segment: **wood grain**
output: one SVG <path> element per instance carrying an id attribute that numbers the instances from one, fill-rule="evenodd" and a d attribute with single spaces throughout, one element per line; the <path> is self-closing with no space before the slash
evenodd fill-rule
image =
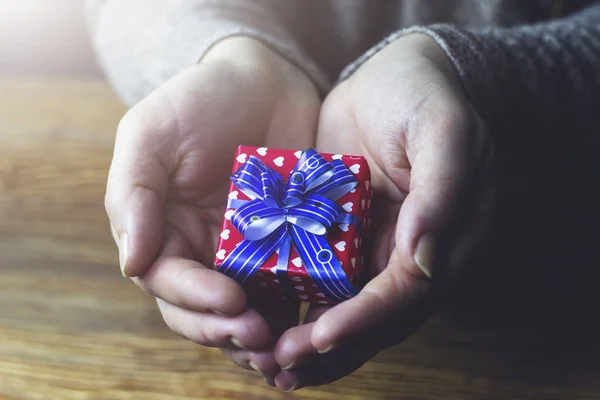
<path id="1" fill-rule="evenodd" d="M 153 300 L 121 276 L 103 208 L 103 196 L 116 125 L 125 110 L 106 83 L 93 81 L 0 81 L 0 399 L 335 399 L 560 399 L 579 400 L 600 398 L 600 351 L 595 330 L 579 320 L 542 325 L 528 318 L 516 319 L 511 310 L 482 305 L 467 296 L 433 318 L 423 330 L 402 344 L 381 354 L 353 375 L 328 386 L 286 394 L 266 386 L 260 376 L 232 365 L 217 350 L 202 348 L 173 334 L 164 325 Z"/>

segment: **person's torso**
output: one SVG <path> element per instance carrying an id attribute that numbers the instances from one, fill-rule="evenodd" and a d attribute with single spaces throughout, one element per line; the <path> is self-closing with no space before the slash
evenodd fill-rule
<path id="1" fill-rule="evenodd" d="M 305 46 L 318 64 L 323 66 L 330 77 L 335 76 L 343 67 L 393 31 L 414 25 L 427 25 L 437 23 L 450 23 L 466 27 L 509 26 L 543 21 L 568 15 L 595 1 L 592 0 L 326 0 L 295 0 L 292 12 L 286 13 L 290 19 L 289 24 L 298 36 L 303 38 Z M 309 21 L 309 23 L 297 23 L 297 21 Z"/>

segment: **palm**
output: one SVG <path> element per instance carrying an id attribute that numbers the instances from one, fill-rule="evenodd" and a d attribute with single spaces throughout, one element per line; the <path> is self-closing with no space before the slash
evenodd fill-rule
<path id="1" fill-rule="evenodd" d="M 320 151 L 361 155 L 366 157 L 372 173 L 371 181 L 374 189 L 373 212 L 366 276 L 372 279 L 357 297 L 328 310 L 314 307 L 307 316 L 306 326 L 296 328 L 280 340 L 276 358 L 282 365 L 309 357 L 312 361 L 310 366 L 280 373 L 276 379 L 278 387 L 288 387 L 294 382 L 306 387 L 333 381 L 352 372 L 383 348 L 400 342 L 417 330 L 429 315 L 434 283 L 445 284 L 445 278 L 460 270 L 471 252 L 485 236 L 490 213 L 491 182 L 487 180 L 491 157 L 489 137 L 482 122 L 460 91 L 460 84 L 446 72 L 443 52 L 435 53 L 428 42 L 425 48 L 433 53 L 428 59 L 399 40 L 363 66 L 354 76 L 340 84 L 326 99 L 321 112 L 317 146 Z M 433 265 L 436 269 L 435 280 L 430 280 Z M 326 353 L 318 356 L 317 348 Z"/>
<path id="2" fill-rule="evenodd" d="M 162 119 L 168 121 L 171 127 L 170 138 L 176 138 L 176 142 L 167 144 L 173 154 L 181 155 L 177 160 L 175 171 L 170 177 L 165 206 L 165 232 L 161 256 L 178 257 L 197 261 L 206 266 L 211 267 L 221 227 L 226 203 L 234 151 L 239 144 L 279 148 L 300 149 L 314 146 L 317 119 L 320 102 L 316 92 L 308 80 L 299 73 L 287 81 L 287 87 L 278 87 L 260 84 L 249 74 L 244 74 L 234 69 L 215 68 L 208 64 L 187 73 L 179 83 L 187 89 L 180 92 L 179 87 L 165 88 L 154 101 L 155 113 L 162 113 Z M 275 331 L 282 331 L 294 321 L 288 321 L 285 327 L 273 327 Z M 289 315 L 294 314 L 287 309 L 280 311 Z M 269 319 L 277 319 L 272 316 L 264 315 Z"/>
<path id="3" fill-rule="evenodd" d="M 339 85 L 328 97 L 323 107 L 320 133 L 317 139 L 317 146 L 320 151 L 361 155 L 367 159 L 371 170 L 371 179 L 374 190 L 372 224 L 371 230 L 375 235 L 369 244 L 371 252 L 370 262 L 366 264 L 368 277 L 372 278 L 380 273 L 387 264 L 393 249 L 395 226 L 402 202 L 408 193 L 410 180 L 410 165 L 407 158 L 402 149 L 396 152 L 395 159 L 396 167 L 394 171 L 396 184 L 391 182 L 388 170 L 380 162 L 381 156 L 372 144 L 379 142 L 368 137 L 355 118 L 344 117 L 350 114 L 349 94 L 346 85 Z M 368 134 L 377 137 L 376 131 Z"/>
<path id="4" fill-rule="evenodd" d="M 371 279 L 378 275 L 385 269 L 393 255 L 396 223 L 402 203 L 409 191 L 410 174 L 411 168 L 404 151 L 396 151 L 395 185 L 390 179 L 389 172 L 380 162 L 381 156 L 372 145 L 378 141 L 372 139 L 378 135 L 371 130 L 368 137 L 352 114 L 347 86 L 342 84 L 329 94 L 322 108 L 319 130 L 316 142 L 317 149 L 322 152 L 361 155 L 367 159 L 371 172 L 371 180 L 374 190 L 372 210 L 371 238 L 365 238 L 369 255 L 365 273 L 367 278 Z M 297 368 L 294 373 L 300 374 L 303 385 L 316 385 L 336 380 L 358 368 L 382 348 L 410 333 L 405 327 L 397 327 L 395 321 L 387 321 L 386 328 L 375 331 L 376 334 L 386 333 L 385 337 L 369 337 L 353 340 L 352 345 L 331 353 L 317 356 L 311 342 L 311 333 L 316 321 L 332 307 L 328 306 L 312 305 L 308 311 L 303 326 L 294 329 L 296 333 L 289 333 L 285 339 L 287 345 L 282 345 L 278 353 L 287 359 L 297 355 L 305 360 L 308 354 L 313 353 L 311 366 Z M 278 385 L 289 386 L 289 371 L 284 371 L 278 378 Z M 292 339 L 296 342 L 293 346 L 289 343 Z"/>

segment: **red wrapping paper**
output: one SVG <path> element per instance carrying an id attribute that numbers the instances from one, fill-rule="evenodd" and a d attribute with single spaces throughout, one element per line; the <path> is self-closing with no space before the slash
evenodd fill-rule
<path id="1" fill-rule="evenodd" d="M 362 236 L 357 226 L 334 224 L 327 233 L 327 239 L 351 282 L 360 290 L 360 279 L 364 263 L 363 250 L 363 237 L 368 232 L 370 221 L 370 210 L 373 191 L 370 184 L 370 171 L 366 159 L 360 156 L 319 153 L 328 161 L 339 159 L 348 167 L 358 181 L 356 188 L 336 201 L 346 212 L 359 216 L 362 226 Z M 232 173 L 238 170 L 251 155 L 260 158 L 266 165 L 281 175 L 286 183 L 300 156 L 302 151 L 274 149 L 262 147 L 239 146 L 236 152 Z M 335 304 L 336 302 L 328 298 L 313 283 L 292 245 L 288 266 L 288 276 L 296 296 L 300 301 L 322 304 Z M 250 296 L 267 296 L 271 298 L 286 300 L 286 296 L 275 273 L 278 255 L 274 253 L 244 285 L 245 289 Z M 243 236 L 232 224 L 230 219 L 234 209 L 226 209 L 214 264 L 217 269 L 230 251 L 243 240 Z M 228 196 L 230 199 L 251 200 L 231 182 Z"/>

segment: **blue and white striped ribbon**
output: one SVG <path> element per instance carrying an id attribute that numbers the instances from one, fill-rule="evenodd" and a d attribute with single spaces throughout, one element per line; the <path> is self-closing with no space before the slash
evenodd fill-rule
<path id="1" fill-rule="evenodd" d="M 360 228 L 359 216 L 345 213 L 335 201 L 356 187 L 358 183 L 354 176 L 339 159 L 328 163 L 314 148 L 303 152 L 290 176 L 289 182 L 284 183 L 280 175 L 254 156 L 250 156 L 247 162 L 230 177 L 237 188 L 255 200 L 249 201 L 230 199 L 227 207 L 236 209 L 231 218 L 233 226 L 245 237 L 225 258 L 219 270 L 243 285 L 273 253 L 279 250 L 276 272 L 283 286 L 290 290 L 290 286 L 287 280 L 287 267 L 291 245 L 295 248 L 313 282 L 327 296 L 335 301 L 341 302 L 357 294 L 357 290 L 348 279 L 342 266 L 327 241 L 326 234 L 333 224 L 339 223 L 355 225 Z"/>

